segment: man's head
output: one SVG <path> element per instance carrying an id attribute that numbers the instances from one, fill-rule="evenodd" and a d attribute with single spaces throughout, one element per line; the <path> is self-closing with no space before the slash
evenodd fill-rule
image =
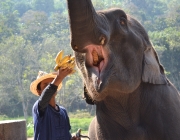
<path id="1" fill-rule="evenodd" d="M 53 81 L 53 78 L 47 78 L 49 79 L 45 79 L 40 82 L 37 86 L 37 91 L 39 96 L 40 96 L 42 92 L 47 86 L 48 85 Z"/>
<path id="2" fill-rule="evenodd" d="M 56 77 L 57 73 L 48 73 L 41 71 L 39 71 L 38 75 L 36 79 L 36 80 L 33 81 L 30 86 L 30 91 L 34 94 L 38 96 L 40 96 L 45 87 L 52 82 L 55 77 Z M 58 90 L 61 88 L 62 84 L 61 83 L 58 87 Z"/>

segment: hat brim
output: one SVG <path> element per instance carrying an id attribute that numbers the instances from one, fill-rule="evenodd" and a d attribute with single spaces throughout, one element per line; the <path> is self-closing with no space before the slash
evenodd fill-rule
<path id="1" fill-rule="evenodd" d="M 38 92 L 37 91 L 37 85 L 42 81 L 49 78 L 53 78 L 54 79 L 57 75 L 54 73 L 51 73 L 44 75 L 32 82 L 30 86 L 30 91 L 37 96 L 39 96 Z M 57 90 L 58 91 L 61 89 L 62 85 L 62 83 L 60 83 Z"/>

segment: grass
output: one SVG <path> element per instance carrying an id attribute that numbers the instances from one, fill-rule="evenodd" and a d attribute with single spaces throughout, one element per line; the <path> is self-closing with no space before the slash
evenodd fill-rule
<path id="1" fill-rule="evenodd" d="M 76 133 L 78 129 L 79 129 L 83 130 L 81 131 L 82 135 L 87 135 L 88 131 L 88 128 L 91 121 L 93 117 L 94 116 L 89 116 L 91 115 L 87 112 L 82 112 L 78 111 L 75 113 L 69 113 L 70 122 L 71 126 L 71 133 Z M 34 131 L 34 127 L 32 117 L 31 116 L 29 117 L 28 118 L 26 122 L 27 126 L 27 137 L 33 137 Z M 0 120 L 24 120 L 24 117 L 10 118 L 4 115 L 0 115 Z"/>
<path id="2" fill-rule="evenodd" d="M 78 111 L 77 112 L 72 114 L 73 113 L 69 113 L 70 122 L 71 126 L 71 133 L 73 133 L 77 132 L 78 129 L 81 129 L 81 133 L 84 135 L 86 135 L 88 132 L 88 128 L 90 123 L 93 118 L 93 116 L 91 116 L 88 112 Z"/>
<path id="3" fill-rule="evenodd" d="M 82 134 L 85 133 L 87 134 L 89 125 L 92 119 L 93 118 L 70 118 L 71 129 L 71 133 L 75 133 L 78 129 L 81 129 L 82 130 Z"/>
<path id="4" fill-rule="evenodd" d="M 33 137 L 34 133 L 34 126 L 32 121 L 31 121 L 27 123 L 27 137 Z M 31 118 L 32 118 L 32 117 L 31 116 Z"/>

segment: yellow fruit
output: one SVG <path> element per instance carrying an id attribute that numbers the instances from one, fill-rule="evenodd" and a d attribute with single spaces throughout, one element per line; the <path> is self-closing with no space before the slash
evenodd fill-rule
<path id="1" fill-rule="evenodd" d="M 55 59 L 56 64 L 58 64 L 61 60 L 63 57 L 63 50 L 61 50 L 57 55 Z"/>
<path id="2" fill-rule="evenodd" d="M 56 71 L 60 68 L 59 65 L 55 64 L 57 65 L 54 67 L 55 72 Z"/>
<path id="3" fill-rule="evenodd" d="M 93 61 L 93 65 L 97 65 L 99 60 L 97 52 L 94 50 L 92 51 Z"/>
<path id="4" fill-rule="evenodd" d="M 73 74 L 75 72 L 74 67 L 75 69 L 75 56 L 67 55 L 63 57 L 63 51 L 61 50 L 57 55 L 55 59 L 56 65 L 54 68 L 55 72 L 56 71 L 60 68 L 64 69 L 69 68 L 67 69 L 72 69 L 72 72 L 69 74 Z"/>
<path id="5" fill-rule="evenodd" d="M 63 70 L 64 69 L 68 68 L 69 64 L 68 63 L 64 63 L 64 64 L 60 66 Z"/>
<path id="6" fill-rule="evenodd" d="M 66 68 L 73 69 L 75 66 L 75 61 L 68 60 L 67 62 L 62 64 L 60 67 L 64 69 Z"/>
<path id="7" fill-rule="evenodd" d="M 61 59 L 61 61 L 57 64 L 60 66 L 61 66 L 66 63 L 67 63 L 71 56 L 72 55 L 66 55 L 65 57 Z"/>
<path id="8" fill-rule="evenodd" d="M 74 69 L 75 65 L 75 61 L 71 61 L 69 64 L 68 68 L 70 69 Z"/>
<path id="9" fill-rule="evenodd" d="M 75 60 L 75 56 L 71 56 L 70 60 L 74 61 Z"/>

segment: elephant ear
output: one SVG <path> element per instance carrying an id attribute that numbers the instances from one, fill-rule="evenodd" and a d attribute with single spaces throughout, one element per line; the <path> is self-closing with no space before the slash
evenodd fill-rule
<path id="1" fill-rule="evenodd" d="M 142 81 L 145 82 L 146 82 L 154 84 L 167 84 L 168 82 L 164 73 L 164 69 L 162 65 L 160 63 L 156 52 L 153 47 L 148 47 L 144 52 L 143 64 Z"/>

